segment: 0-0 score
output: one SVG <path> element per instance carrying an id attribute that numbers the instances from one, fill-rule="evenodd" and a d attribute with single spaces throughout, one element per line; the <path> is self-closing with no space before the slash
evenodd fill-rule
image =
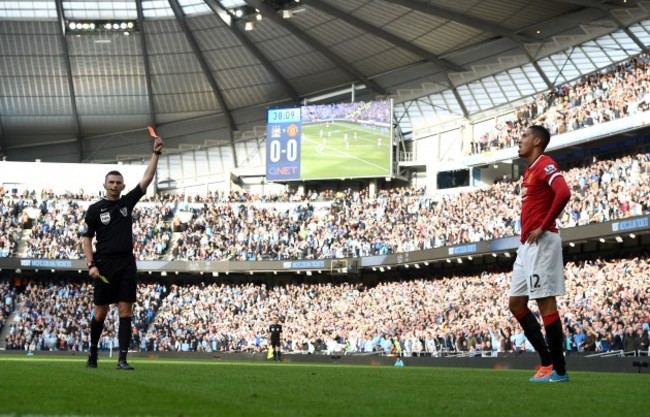
<path id="1" fill-rule="evenodd" d="M 287 161 L 292 162 L 296 161 L 297 157 L 298 149 L 298 144 L 296 139 L 288 139 L 286 142 L 286 149 L 282 149 L 282 141 L 275 139 L 270 142 L 270 146 L 269 159 L 273 162 L 279 162 L 282 158 L 282 154 L 285 153 Z"/>

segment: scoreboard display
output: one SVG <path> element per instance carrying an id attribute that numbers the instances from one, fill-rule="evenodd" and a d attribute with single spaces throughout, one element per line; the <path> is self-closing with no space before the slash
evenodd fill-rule
<path id="1" fill-rule="evenodd" d="M 301 108 L 290 108 L 288 109 L 269 109 L 267 116 L 267 153 L 266 176 L 267 180 L 279 181 L 286 180 L 300 180 L 300 151 L 301 129 Z"/>
<path id="2" fill-rule="evenodd" d="M 266 179 L 270 181 L 297 181 L 302 180 L 385 177 L 392 177 L 392 101 L 374 101 L 367 102 L 315 105 L 291 108 L 267 109 L 266 167 Z"/>

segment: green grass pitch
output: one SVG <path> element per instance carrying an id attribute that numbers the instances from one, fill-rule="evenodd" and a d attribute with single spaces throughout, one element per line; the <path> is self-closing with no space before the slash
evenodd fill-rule
<path id="1" fill-rule="evenodd" d="M 322 179 L 368 177 L 391 177 L 391 136 L 389 130 L 362 126 L 354 123 L 340 122 L 332 123 L 318 123 L 302 125 L 301 164 L 301 179 Z"/>
<path id="2" fill-rule="evenodd" d="M 571 382 L 565 384 L 532 384 L 527 381 L 532 372 L 520 371 L 424 367 L 356 366 L 337 364 L 310 365 L 304 364 L 149 359 L 140 356 L 131 359 L 136 371 L 116 371 L 114 359 L 100 358 L 99 369 L 85 369 L 85 358 L 2 355 L 0 359 L 0 416 L 91 416 L 249 416 L 253 417 L 368 416 L 441 416 L 488 417 L 519 416 L 523 417 L 645 415 L 647 411 L 647 396 L 650 391 L 650 375 L 633 374 L 571 372 Z"/>

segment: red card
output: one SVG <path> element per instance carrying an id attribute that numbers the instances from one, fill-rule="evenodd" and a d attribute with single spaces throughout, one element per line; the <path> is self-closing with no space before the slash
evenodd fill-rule
<path id="1" fill-rule="evenodd" d="M 156 133 L 154 128 L 150 126 L 147 126 L 149 131 L 150 136 L 155 139 L 156 138 L 159 136 Z"/>

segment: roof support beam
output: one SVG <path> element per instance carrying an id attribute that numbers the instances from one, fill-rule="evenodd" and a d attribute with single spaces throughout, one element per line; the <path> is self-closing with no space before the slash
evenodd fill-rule
<path id="1" fill-rule="evenodd" d="M 559 3 L 571 4 L 581 6 L 588 8 L 600 10 L 604 12 L 615 22 L 619 29 L 623 30 L 644 52 L 648 53 L 650 52 L 650 48 L 646 45 L 632 32 L 629 29 L 616 15 L 612 13 L 612 9 L 616 8 L 616 6 L 606 5 L 596 1 L 582 0 L 552 0 Z"/>
<path id="2" fill-rule="evenodd" d="M 425 50 L 390 33 L 380 29 L 362 20 L 318 0 L 303 0 L 303 2 L 346 22 L 351 25 L 359 28 L 371 34 L 387 41 L 398 47 L 413 53 L 427 60 L 443 70 L 443 74 L 459 104 L 465 118 L 469 116 L 468 112 L 449 76 L 448 70 L 461 72 L 466 70 L 450 62 L 441 59 L 437 56 Z"/>
<path id="3" fill-rule="evenodd" d="M 381 95 L 388 95 L 387 91 L 377 83 L 371 80 L 356 69 L 342 58 L 330 50 L 315 39 L 288 22 L 277 14 L 276 10 L 272 7 L 260 0 L 245 0 L 247 4 L 259 10 L 265 18 L 269 19 L 292 34 L 315 50 L 322 54 L 328 59 L 340 68 L 367 86 L 368 88 Z"/>
<path id="4" fill-rule="evenodd" d="M 548 77 L 544 72 L 541 67 L 537 62 L 523 45 L 521 45 L 521 48 L 529 59 L 531 63 L 545 83 L 548 89 L 551 90 L 555 87 Z"/>
<path id="5" fill-rule="evenodd" d="M 569 4 L 583 7 L 606 11 L 609 7 L 602 4 L 598 1 L 584 0 L 551 0 L 557 3 Z M 615 6 L 610 6 L 613 7 Z"/>
<path id="6" fill-rule="evenodd" d="M 228 12 L 218 4 L 216 0 L 204 0 L 209 7 L 221 18 L 235 36 L 255 57 L 272 75 L 280 84 L 284 90 L 292 99 L 295 104 L 299 104 L 300 100 L 300 96 L 297 92 L 267 57 L 257 48 L 253 42 L 244 35 L 237 25 L 225 21 L 222 17 L 222 15 Z"/>
<path id="7" fill-rule="evenodd" d="M 384 0 L 384 1 L 395 4 L 433 16 L 454 21 L 461 24 L 483 31 L 488 32 L 507 38 L 521 40 L 520 36 L 513 32 L 498 26 L 490 22 L 441 8 L 428 3 L 424 3 L 414 0 Z"/>
<path id="8" fill-rule="evenodd" d="M 451 90 L 460 107 L 462 112 L 465 119 L 469 119 L 469 113 L 460 95 L 455 87 L 452 87 Z"/>
<path id="9" fill-rule="evenodd" d="M 137 17 L 140 38 L 140 42 L 142 50 L 142 56 L 145 74 L 145 78 L 147 89 L 149 116 L 149 124 L 154 127 L 156 127 L 155 109 L 153 95 L 151 74 L 149 62 L 149 56 L 147 50 L 147 46 L 144 27 L 144 22 L 143 11 L 141 1 L 136 1 Z"/>
<path id="10" fill-rule="evenodd" d="M 412 0 L 383 0 L 385 1 L 418 11 L 433 16 L 454 21 L 479 30 L 489 32 L 511 40 L 517 44 L 522 49 L 549 89 L 554 87 L 546 75 L 536 61 L 525 48 L 522 42 L 531 40 L 520 35 L 483 20 L 444 9 L 433 5 Z M 466 118 L 468 114 L 467 111 L 454 87 L 453 92 L 460 105 Z"/>
<path id="11" fill-rule="evenodd" d="M 534 40 L 502 28 L 489 22 L 444 9 L 428 4 L 412 0 L 385 0 L 385 1 L 400 5 L 411 9 L 437 17 L 451 20 L 473 28 L 492 33 L 509 39 L 516 43 L 524 52 L 537 71 L 545 82 L 548 88 L 553 88 L 553 85 L 524 46 L 523 43 L 529 41 L 534 42 Z"/>
<path id="12" fill-rule="evenodd" d="M 238 129 L 219 87 L 199 46 L 185 19 L 185 16 L 177 0 L 169 0 L 169 3 L 175 15 L 177 21 L 184 33 L 188 42 L 193 50 L 194 55 L 198 61 L 207 80 L 211 87 L 227 121 L 229 133 L 229 139 L 233 155 L 233 166 L 237 167 L 237 161 L 236 150 L 234 144 L 234 131 Z"/>
<path id="13" fill-rule="evenodd" d="M 394 35 L 350 14 L 318 0 L 303 0 L 303 3 L 314 7 L 334 17 L 342 20 L 351 25 L 389 42 L 398 47 L 408 51 L 425 59 L 432 63 L 444 71 L 450 70 L 460 72 L 465 71 L 465 69 L 448 61 L 442 59 L 436 55 L 416 45 Z"/>
<path id="14" fill-rule="evenodd" d="M 614 15 L 610 13 L 611 17 L 622 30 L 639 46 L 641 50 L 647 53 L 649 53 L 650 52 L 650 48 L 645 44 L 627 27 Z"/>
<path id="15" fill-rule="evenodd" d="M 83 141 L 81 137 L 81 133 L 79 117 L 76 102 L 76 97 L 71 67 L 70 58 L 66 36 L 66 26 L 64 12 L 62 4 L 62 0 L 56 0 L 57 17 L 59 22 L 60 28 L 59 38 L 61 42 L 64 62 L 67 74 L 67 79 L 70 95 L 69 97 L 72 114 L 75 126 L 74 129 L 75 138 L 78 146 L 78 161 L 82 163 L 84 156 Z"/>

